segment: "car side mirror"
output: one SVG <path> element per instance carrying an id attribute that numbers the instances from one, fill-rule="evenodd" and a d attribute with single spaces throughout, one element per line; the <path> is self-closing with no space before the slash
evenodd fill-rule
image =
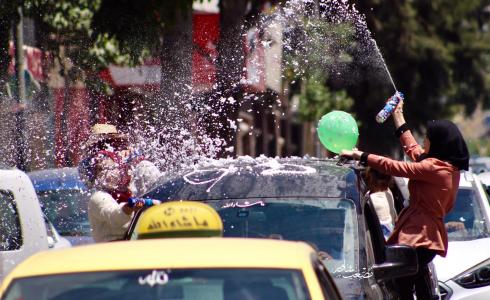
<path id="1" fill-rule="evenodd" d="M 377 280 L 382 280 L 413 275 L 417 273 L 418 269 L 417 254 L 414 248 L 410 246 L 406 245 L 388 245 L 385 249 L 385 256 L 386 258 L 384 262 L 380 264 L 375 264 L 373 267 L 373 271 L 374 275 Z"/>

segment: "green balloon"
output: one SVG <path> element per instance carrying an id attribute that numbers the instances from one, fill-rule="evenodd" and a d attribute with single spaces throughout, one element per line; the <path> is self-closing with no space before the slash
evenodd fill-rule
<path id="1" fill-rule="evenodd" d="M 317 130 L 319 139 L 323 146 L 331 152 L 339 154 L 343 150 L 351 150 L 356 146 L 359 134 L 357 124 L 354 118 L 350 114 L 343 111 L 331 111 L 323 116 L 319 121 Z"/>

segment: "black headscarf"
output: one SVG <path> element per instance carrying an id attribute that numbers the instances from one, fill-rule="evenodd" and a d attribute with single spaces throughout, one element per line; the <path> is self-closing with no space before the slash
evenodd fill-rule
<path id="1" fill-rule="evenodd" d="M 427 137 L 430 142 L 430 146 L 428 154 L 421 158 L 433 157 L 443 161 L 447 161 L 460 170 L 468 170 L 469 166 L 469 151 L 461 133 L 455 124 L 450 121 L 444 120 L 436 120 L 434 121 L 429 121 L 427 125 Z"/>

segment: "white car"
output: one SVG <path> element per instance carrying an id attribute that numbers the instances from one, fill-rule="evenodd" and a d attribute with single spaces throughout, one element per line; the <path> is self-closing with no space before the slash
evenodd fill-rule
<path id="1" fill-rule="evenodd" d="M 433 261 L 436 268 L 442 299 L 468 299 L 477 300 L 490 299 L 490 208 L 487 195 L 477 175 L 470 172 L 462 172 L 457 197 L 454 208 L 445 218 L 445 223 L 448 230 L 449 244 L 447 256 L 443 257 L 437 256 Z"/>
<path id="2" fill-rule="evenodd" d="M 61 238 L 52 225 L 43 215 L 39 202 L 32 183 L 28 176 L 23 172 L 18 170 L 10 169 L 8 170 L 0 170 L 0 281 L 18 264 L 25 259 L 35 253 L 53 248 L 54 249 L 70 247 L 70 243 L 65 239 Z"/>
<path id="3" fill-rule="evenodd" d="M 487 195 L 490 195 L 490 172 L 485 172 L 478 174 L 478 176 L 483 185 L 487 192 Z"/>
<path id="4" fill-rule="evenodd" d="M 476 174 L 477 174 L 490 171 L 490 157 L 475 157 L 470 159 L 469 163 L 470 167 L 470 171 L 475 173 Z"/>
<path id="5" fill-rule="evenodd" d="M 0 170 L 0 259 L 1 263 L 0 276 L 0 280 L 12 269 L 19 263 L 31 255 L 37 252 L 49 249 L 47 233 L 39 202 L 32 184 L 30 180 L 25 173 L 17 170 Z"/>

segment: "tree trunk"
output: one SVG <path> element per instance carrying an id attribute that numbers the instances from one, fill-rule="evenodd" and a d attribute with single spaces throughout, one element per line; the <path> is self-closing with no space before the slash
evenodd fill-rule
<path id="1" fill-rule="evenodd" d="M 188 3 L 179 3 L 175 8 L 174 22 L 168 24 L 162 29 L 160 54 L 161 66 L 160 93 L 161 98 L 158 107 L 159 115 L 164 116 L 168 116 L 163 121 L 171 121 L 175 122 L 175 117 L 185 115 L 185 106 L 181 104 L 186 101 L 191 97 L 192 76 L 192 1 L 184 0 Z M 168 117 L 172 119 L 167 120 Z"/>
<path id="2" fill-rule="evenodd" d="M 218 133 L 219 136 L 224 139 L 228 146 L 235 146 L 235 133 L 230 127 L 230 121 L 236 121 L 238 114 L 238 105 L 241 92 L 240 81 L 242 77 L 244 64 L 243 41 L 243 27 L 247 8 L 248 0 L 220 0 L 219 4 L 220 16 L 220 35 L 217 47 L 218 54 L 217 63 L 217 84 L 218 88 L 216 95 L 212 100 L 212 107 L 219 110 L 221 116 L 219 121 L 222 126 Z M 227 98 L 231 96 L 235 98 L 235 104 L 230 104 L 220 105 L 219 99 L 223 97 Z M 221 156 L 228 154 L 223 152 Z"/>
<path id="3" fill-rule="evenodd" d="M 26 123 L 24 110 L 26 103 L 26 84 L 24 72 L 25 66 L 24 54 L 23 21 L 23 8 L 19 5 L 17 9 L 17 15 L 14 30 L 15 52 L 16 92 L 17 101 L 19 108 L 15 114 L 16 124 L 16 133 L 17 167 L 21 170 L 26 171 L 27 163 L 27 159 L 26 155 L 27 151 L 26 146 L 25 125 Z"/>
<path id="4" fill-rule="evenodd" d="M 72 162 L 70 160 L 69 150 L 68 148 L 70 143 L 69 140 L 68 127 L 70 106 L 71 100 L 71 81 L 70 74 L 67 63 L 67 55 L 68 48 L 62 46 L 58 59 L 60 63 L 62 76 L 64 81 L 63 91 L 62 110 L 60 116 L 60 131 L 59 135 L 61 144 L 60 153 L 57 153 L 57 162 L 59 163 L 58 167 L 67 167 L 72 166 Z"/>
<path id="5" fill-rule="evenodd" d="M 192 113 L 186 105 L 191 97 L 192 75 L 192 0 L 182 0 L 183 2 L 173 4 L 172 11 L 176 13 L 169 17 L 161 30 L 160 49 L 161 74 L 160 83 L 160 91 L 155 108 L 155 121 L 160 133 L 159 138 L 160 145 L 176 145 L 183 129 L 193 133 L 193 127 L 195 122 L 192 121 Z"/>

